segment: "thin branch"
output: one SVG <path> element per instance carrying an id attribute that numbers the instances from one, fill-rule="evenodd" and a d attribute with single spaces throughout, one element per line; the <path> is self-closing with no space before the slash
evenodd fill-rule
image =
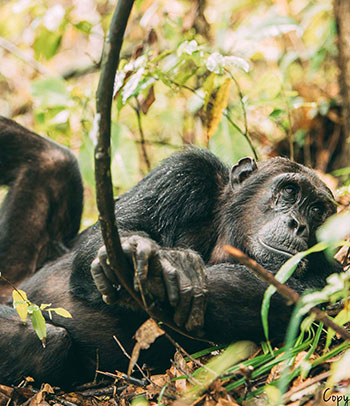
<path id="1" fill-rule="evenodd" d="M 70 68 L 61 73 L 62 78 L 66 80 L 74 79 L 96 72 L 100 69 L 101 65 L 101 63 L 100 62 L 96 62 L 91 64 L 84 67 L 76 68 Z"/>
<path id="2" fill-rule="evenodd" d="M 114 339 L 118 345 L 125 356 L 125 357 L 129 359 L 130 362 L 131 358 L 122 344 L 118 339 L 116 336 L 113 336 Z M 137 368 L 143 377 L 146 382 L 152 383 L 152 382 L 146 375 L 142 369 L 137 362 L 135 364 Z"/>
<path id="3" fill-rule="evenodd" d="M 238 92 L 242 111 L 244 124 L 244 135 L 249 145 L 253 152 L 254 156 L 255 159 L 258 160 L 257 154 L 254 148 L 249 135 L 248 126 L 247 115 L 245 105 L 243 99 L 243 94 L 240 86 L 234 75 L 228 70 L 226 70 L 227 73 L 230 77 L 233 82 L 234 82 Z"/>
<path id="4" fill-rule="evenodd" d="M 274 286 L 279 294 L 286 298 L 289 302 L 296 303 L 300 300 L 300 295 L 293 289 L 286 285 L 279 282 L 272 273 L 268 271 L 255 261 L 246 255 L 240 250 L 231 246 L 225 246 L 224 249 L 238 261 L 249 268 L 251 270 L 261 279 L 269 284 Z M 309 314 L 313 314 L 316 319 L 321 322 L 327 327 L 332 329 L 345 340 L 350 340 L 350 332 L 338 325 L 329 318 L 326 313 L 315 307 L 314 307 L 309 310 Z"/>
<path id="5" fill-rule="evenodd" d="M 98 129 L 98 135 L 97 144 L 95 150 L 95 171 L 97 204 L 100 215 L 99 217 L 101 229 L 111 267 L 117 276 L 120 282 L 132 297 L 142 306 L 138 297 L 131 287 L 132 285 L 131 277 L 133 273 L 130 270 L 121 246 L 119 235 L 115 219 L 113 191 L 110 166 L 111 161 L 110 150 L 111 118 L 111 110 L 113 95 L 113 86 L 116 72 L 119 62 L 119 56 L 127 23 L 134 1 L 132 0 L 119 0 L 111 22 L 110 29 L 104 46 L 101 65 L 101 74 L 96 96 L 96 118 Z"/>
<path id="6" fill-rule="evenodd" d="M 110 167 L 111 161 L 110 151 L 111 119 L 111 109 L 113 97 L 113 90 L 116 72 L 119 62 L 120 52 L 127 23 L 133 4 L 135 0 L 119 0 L 113 16 L 103 52 L 101 66 L 101 74 L 96 96 L 96 104 L 97 144 L 95 148 L 95 164 L 96 196 L 101 230 L 107 253 L 109 265 L 116 277 L 116 282 L 120 283 L 139 306 L 143 309 L 154 319 L 160 321 L 173 330 L 187 337 L 204 342 L 209 342 L 204 339 L 194 337 L 178 328 L 162 311 L 155 308 L 145 309 L 140 295 L 135 292 L 132 279 L 134 271 L 127 261 L 121 246 L 114 210 L 114 202 L 112 180 Z"/>
<path id="7" fill-rule="evenodd" d="M 25 53 L 20 49 L 13 43 L 2 37 L 0 37 L 0 47 L 1 47 L 14 55 L 23 61 L 30 66 L 35 70 L 44 75 L 50 75 L 51 73 L 48 69 L 39 63 L 33 58 L 29 55 Z"/>
<path id="8" fill-rule="evenodd" d="M 141 109 L 140 104 L 137 98 L 134 99 L 136 99 L 137 107 L 134 108 L 135 112 L 136 112 L 138 125 L 140 136 L 140 144 L 144 160 L 148 171 L 150 171 L 151 167 L 150 161 L 148 156 L 147 153 L 145 143 L 145 138 L 142 125 L 141 113 Z"/>

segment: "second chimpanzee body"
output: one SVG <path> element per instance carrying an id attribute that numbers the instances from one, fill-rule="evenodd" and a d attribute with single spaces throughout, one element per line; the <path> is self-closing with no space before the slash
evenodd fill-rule
<path id="1" fill-rule="evenodd" d="M 182 328 L 197 334 L 200 330 L 206 339 L 219 343 L 242 339 L 259 340 L 263 338 L 260 317 L 261 302 L 266 286 L 245 267 L 234 263 L 222 248 L 227 243 L 241 249 L 274 273 L 291 255 L 314 245 L 316 228 L 335 210 L 330 191 L 309 169 L 283 158 L 278 158 L 263 162 L 257 166 L 251 158 L 242 160 L 230 170 L 208 151 L 190 149 L 166 160 L 116 201 L 116 215 L 123 239 L 123 247 L 127 254 L 135 257 L 137 283 L 150 291 L 156 287 L 153 296 L 172 309 L 176 323 Z M 47 381 L 55 384 L 66 385 L 93 379 L 95 370 L 124 370 L 128 362 L 112 336 L 117 336 L 128 352 L 132 350 L 134 332 L 148 316 L 131 302 L 124 291 L 113 286 L 104 257 L 97 253 L 103 244 L 98 223 L 74 238 L 77 218 L 81 213 L 81 185 L 74 159 L 65 149 L 33 134 L 9 120 L 0 119 L 0 150 L 14 140 L 20 145 L 27 143 L 32 159 L 21 158 L 8 177 L 11 160 L 19 151 L 14 147 L 5 154 L 0 153 L 1 183 L 11 186 L 0 216 L 0 242 L 10 240 L 11 246 L 0 244 L 1 272 L 15 283 L 45 262 L 44 266 L 20 285 L 34 304 L 48 303 L 65 308 L 72 313 L 72 320 L 56 316 L 49 320 L 47 348 L 43 349 L 31 327 L 22 325 L 14 309 L 4 304 L 0 306 L 0 383 L 17 383 L 23 376 L 30 375 L 40 382 Z M 299 292 L 309 288 L 321 288 L 329 274 L 340 270 L 338 264 L 329 264 L 320 252 L 304 261 L 288 283 Z M 43 201 L 47 202 L 44 212 L 29 215 L 23 206 L 21 222 L 27 221 L 27 229 L 18 230 L 12 212 L 21 207 L 18 200 L 8 198 L 22 191 L 35 198 L 20 182 L 24 179 L 31 182 Z M 158 367 L 169 361 L 172 349 L 168 341 L 162 336 L 149 350 L 142 353 L 142 362 Z M 284 331 L 291 310 L 276 294 L 272 300 L 270 321 L 271 331 L 277 336 Z M 190 350 L 202 344 L 177 336 Z M 37 264 L 24 269 L 21 252 Z M 11 254 L 11 266 L 7 266 L 6 258 L 17 248 L 19 261 L 16 266 L 16 255 Z M 41 238 L 40 243 L 29 245 L 39 231 Z M 46 172 L 47 160 L 59 157 Z M 31 176 L 31 170 L 42 169 L 40 177 Z M 19 232 L 28 236 L 16 242 Z M 54 176 L 54 185 L 44 176 Z M 47 248 L 53 246 L 63 248 L 57 251 Z"/>

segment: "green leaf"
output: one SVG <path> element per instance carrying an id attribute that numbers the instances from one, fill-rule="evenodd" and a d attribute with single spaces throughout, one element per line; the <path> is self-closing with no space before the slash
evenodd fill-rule
<path id="1" fill-rule="evenodd" d="M 84 20 L 82 20 L 78 23 L 73 25 L 78 29 L 78 30 L 86 34 L 90 34 L 91 30 L 92 30 L 93 24 L 88 21 Z"/>
<path id="2" fill-rule="evenodd" d="M 70 99 L 69 94 L 66 87 L 66 82 L 62 79 L 58 77 L 48 77 L 50 78 L 41 79 L 33 81 L 31 87 L 32 94 L 34 98 L 38 101 L 41 107 L 51 107 L 51 108 L 60 106 L 65 107 L 70 103 Z"/>
<path id="3" fill-rule="evenodd" d="M 62 34 L 55 32 L 51 31 L 44 27 L 41 27 L 39 33 L 35 39 L 33 46 L 35 53 L 36 58 L 40 58 L 41 56 L 48 60 L 52 58 L 57 52 L 60 46 L 62 38 Z"/>
<path id="4" fill-rule="evenodd" d="M 270 118 L 275 119 L 279 119 L 283 114 L 283 117 L 286 113 L 286 111 L 278 108 L 277 108 L 273 110 L 269 115 Z"/>
<path id="5" fill-rule="evenodd" d="M 337 325 L 342 326 L 349 322 L 350 320 L 350 309 L 346 308 L 343 308 L 337 315 L 333 320 Z M 327 351 L 330 345 L 332 340 L 335 335 L 335 331 L 333 329 L 329 328 L 328 327 L 326 342 L 324 351 Z"/>
<path id="6" fill-rule="evenodd" d="M 12 294 L 13 298 L 13 305 L 21 319 L 24 323 L 25 323 L 27 319 L 29 303 L 27 297 L 26 293 L 22 290 L 13 290 Z"/>
<path id="7" fill-rule="evenodd" d="M 288 260 L 280 269 L 275 276 L 275 277 L 279 282 L 284 283 L 292 276 L 300 261 L 306 256 L 312 253 L 319 252 L 325 250 L 327 246 L 325 243 L 319 243 L 305 251 L 298 253 Z M 268 314 L 270 306 L 271 296 L 276 292 L 276 288 L 273 286 L 269 286 L 265 292 L 262 304 L 261 311 L 262 322 L 265 336 L 267 341 L 269 339 L 268 318 Z"/>
<path id="8" fill-rule="evenodd" d="M 193 375 L 197 384 L 192 389 L 187 392 L 185 396 L 192 399 L 200 394 L 216 379 L 230 367 L 253 355 L 256 350 L 256 344 L 250 341 L 240 341 L 232 344 L 221 354 L 212 358 L 206 365 L 206 367 L 198 369 Z"/>
<path id="9" fill-rule="evenodd" d="M 329 245 L 333 245 L 339 241 L 345 238 L 349 232 L 350 228 L 350 212 L 343 212 L 345 213 L 336 214 L 332 216 L 318 229 L 317 234 L 317 239 L 328 244 Z"/>
<path id="10" fill-rule="evenodd" d="M 252 36 L 253 38 L 258 39 L 277 36 L 293 31 L 296 31 L 297 35 L 301 35 L 303 31 L 302 27 L 293 19 L 291 17 L 278 15 L 272 15 L 267 18 L 263 23 L 257 26 Z"/>
<path id="11" fill-rule="evenodd" d="M 40 306 L 40 310 L 44 310 L 48 307 L 52 305 L 51 304 L 41 304 Z"/>
<path id="12" fill-rule="evenodd" d="M 215 53 L 210 54 L 206 61 L 206 66 L 208 70 L 217 74 L 222 74 L 225 67 L 230 67 L 234 66 L 246 72 L 249 72 L 250 67 L 248 62 L 242 58 L 234 56 L 224 56 L 218 52 L 213 52 Z"/>
<path id="13" fill-rule="evenodd" d="M 29 316 L 31 320 L 34 329 L 37 335 L 41 341 L 44 348 L 46 346 L 47 328 L 45 320 L 40 309 L 37 305 L 30 305 L 28 309 Z"/>
<path id="14" fill-rule="evenodd" d="M 72 318 L 72 316 L 69 311 L 61 307 L 57 308 L 53 308 L 47 309 L 47 311 L 54 312 L 62 317 L 67 318 Z"/>
<path id="15" fill-rule="evenodd" d="M 215 83 L 215 79 L 217 76 L 216 74 L 212 73 L 206 78 L 206 79 L 203 85 L 204 97 L 204 109 L 206 109 L 211 96 L 214 90 Z"/>

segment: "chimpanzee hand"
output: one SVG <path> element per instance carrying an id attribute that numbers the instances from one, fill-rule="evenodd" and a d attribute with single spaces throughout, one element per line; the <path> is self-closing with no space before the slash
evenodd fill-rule
<path id="1" fill-rule="evenodd" d="M 204 264 L 200 256 L 193 251 L 186 249 L 162 249 L 151 239 L 138 235 L 133 235 L 122 238 L 122 247 L 124 252 L 134 265 L 134 289 L 163 302 L 166 296 L 174 311 L 174 321 L 179 326 L 184 326 L 189 331 L 199 331 L 204 323 L 204 316 L 206 304 L 207 280 Z M 92 262 L 91 271 L 97 288 L 102 295 L 103 299 L 108 305 L 118 301 L 118 282 L 113 272 L 108 265 L 105 247 L 103 246 L 98 253 L 98 257 Z"/>

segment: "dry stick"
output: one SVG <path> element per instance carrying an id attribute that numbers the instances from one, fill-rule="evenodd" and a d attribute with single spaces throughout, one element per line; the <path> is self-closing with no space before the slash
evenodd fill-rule
<path id="1" fill-rule="evenodd" d="M 122 344 L 115 335 L 113 337 L 116 342 L 125 356 L 129 359 L 130 362 L 131 358 Z M 138 364 L 137 361 L 135 364 L 137 368 L 143 377 L 146 382 L 152 383 L 152 382 L 147 376 L 142 369 Z"/>
<path id="2" fill-rule="evenodd" d="M 135 97 L 137 105 L 138 106 L 134 109 L 135 111 L 137 116 L 137 120 L 140 136 L 140 143 L 143 156 L 147 169 L 149 172 L 151 170 L 151 166 L 149 158 L 147 154 L 145 143 L 145 138 L 142 125 L 141 113 L 141 109 L 140 104 L 137 98 L 138 97 Z"/>
<path id="3" fill-rule="evenodd" d="M 134 0 L 119 0 L 112 19 L 109 31 L 104 47 L 101 65 L 101 74 L 96 95 L 96 122 L 98 130 L 95 152 L 95 166 L 96 194 L 100 225 L 103 238 L 106 248 L 109 264 L 117 279 L 120 283 L 141 308 L 144 308 L 141 298 L 134 290 L 132 281 L 133 269 L 128 263 L 122 249 L 114 211 L 114 205 L 113 190 L 110 166 L 111 160 L 110 147 L 111 123 L 111 109 L 115 76 L 119 61 L 120 52 L 128 19 L 130 15 Z M 182 331 L 167 317 L 156 309 L 143 309 L 154 319 L 163 322 L 166 326 L 187 337 L 205 342 L 207 341 L 192 336 Z"/>
<path id="4" fill-rule="evenodd" d="M 297 386 L 296 388 L 292 389 L 283 395 L 283 400 L 286 401 L 290 400 L 294 395 L 309 387 L 318 383 L 326 379 L 330 376 L 332 372 L 331 371 L 327 371 L 323 373 L 316 376 L 312 378 L 310 378 L 306 381 Z"/>
<path id="5" fill-rule="evenodd" d="M 134 0 L 119 0 L 118 4 L 114 13 L 104 48 L 101 65 L 101 74 L 96 96 L 96 118 L 98 126 L 98 138 L 95 150 L 95 172 L 97 203 L 99 214 L 100 225 L 108 256 L 111 267 L 116 274 L 120 282 L 134 299 L 139 303 L 139 299 L 131 288 L 131 278 L 132 272 L 128 272 L 129 268 L 122 250 L 114 213 L 114 203 L 110 164 L 111 160 L 110 151 L 111 117 L 111 109 L 115 76 L 117 67 L 119 63 L 119 57 L 127 22 L 133 5 Z"/>
<path id="6" fill-rule="evenodd" d="M 286 298 L 289 301 L 295 304 L 300 300 L 300 295 L 293 289 L 284 284 L 280 283 L 273 275 L 254 260 L 250 258 L 237 248 L 230 246 L 225 246 L 224 249 L 238 261 L 249 268 L 251 270 L 261 279 L 262 279 L 269 284 L 274 286 L 279 294 Z M 323 323 L 326 327 L 331 328 L 345 340 L 350 340 L 350 332 L 338 325 L 329 318 L 326 313 L 315 307 L 314 307 L 309 310 L 309 314 L 313 314 L 317 320 Z"/>
<path id="7" fill-rule="evenodd" d="M 33 58 L 29 55 L 24 52 L 13 43 L 2 37 L 0 37 L 0 47 L 6 50 L 14 55 L 26 63 L 30 66 L 35 70 L 42 74 L 47 76 L 53 74 L 46 67 L 39 63 Z"/>

